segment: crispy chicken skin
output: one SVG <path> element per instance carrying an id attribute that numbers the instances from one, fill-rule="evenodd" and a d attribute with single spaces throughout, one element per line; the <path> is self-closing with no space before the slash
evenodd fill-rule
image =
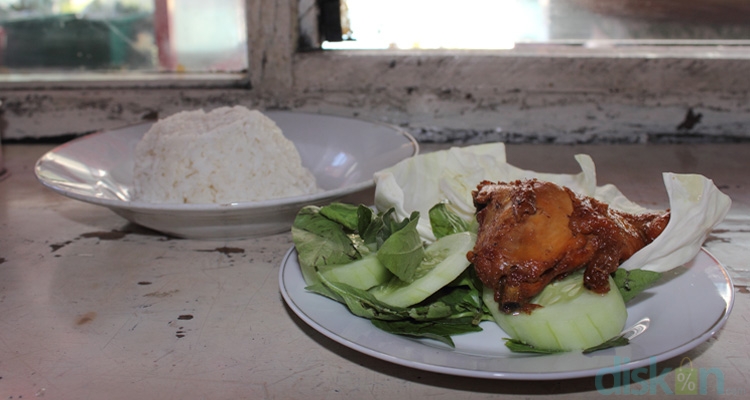
<path id="1" fill-rule="evenodd" d="M 652 241 L 663 231 L 669 220 L 669 213 L 628 214 L 611 209 L 606 204 L 592 198 L 578 195 L 566 187 L 533 179 L 507 183 L 482 181 L 472 193 L 479 228 L 476 245 L 467 255 L 468 260 L 473 263 L 478 276 L 485 285 L 493 289 L 501 310 L 506 313 L 531 312 L 536 306 L 528 301 L 554 279 L 560 279 L 576 269 L 584 268 L 584 287 L 597 293 L 605 293 L 609 290 L 608 275 L 634 253 Z"/>

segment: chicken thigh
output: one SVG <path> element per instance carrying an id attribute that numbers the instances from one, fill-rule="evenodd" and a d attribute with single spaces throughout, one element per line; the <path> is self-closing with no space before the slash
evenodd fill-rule
<path id="1" fill-rule="evenodd" d="M 660 213 L 630 214 L 611 209 L 608 205 L 593 198 L 578 195 L 569 189 L 552 183 L 534 179 L 507 183 L 482 181 L 472 193 L 479 227 L 476 245 L 467 255 L 468 260 L 473 263 L 479 278 L 487 286 L 493 289 L 501 310 L 506 313 L 531 312 L 536 306 L 528 301 L 554 279 L 560 279 L 576 269 L 584 268 L 584 287 L 597 293 L 606 293 L 609 289 L 608 276 L 624 261 L 637 251 L 655 239 L 665 228 L 669 220 L 669 212 Z"/>

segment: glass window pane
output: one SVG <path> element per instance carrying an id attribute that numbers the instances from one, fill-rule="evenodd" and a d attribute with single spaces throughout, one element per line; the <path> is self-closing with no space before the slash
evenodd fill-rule
<path id="1" fill-rule="evenodd" d="M 378 49 L 508 49 L 524 45 L 555 44 L 570 44 L 592 46 L 612 44 L 635 44 L 702 45 L 721 44 L 750 45 L 750 2 L 746 0 L 479 0 L 341 0 L 342 22 L 346 20 L 343 41 L 323 42 L 323 48 Z"/>
<path id="2" fill-rule="evenodd" d="M 63 70 L 215 71 L 240 71 L 247 67 L 245 0 L 77 0 L 0 0 L 0 67 L 6 72 L 51 72 Z"/>

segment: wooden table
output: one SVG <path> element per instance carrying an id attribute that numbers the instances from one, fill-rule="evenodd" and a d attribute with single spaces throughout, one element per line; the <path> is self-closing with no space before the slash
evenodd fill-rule
<path id="1" fill-rule="evenodd" d="M 174 239 L 134 226 L 106 209 L 63 197 L 39 185 L 33 173 L 34 162 L 52 146 L 9 144 L 3 147 L 5 163 L 11 174 L 0 185 L 0 399 L 29 399 L 39 396 L 49 399 L 190 399 L 194 398 L 311 399 L 496 398 L 499 393 L 514 398 L 554 394 L 564 398 L 594 398 L 600 396 L 593 378 L 552 381 L 509 381 L 457 377 L 403 367 L 356 352 L 331 340 L 306 325 L 286 307 L 279 293 L 278 276 L 281 259 L 292 245 L 290 233 L 230 242 Z M 704 244 L 725 265 L 734 281 L 736 299 L 732 315 L 720 333 L 686 354 L 696 367 L 719 368 L 724 382 L 711 381 L 706 393 L 746 397 L 749 388 L 750 348 L 747 338 L 750 315 L 750 266 L 750 144 L 677 145 L 602 145 L 598 146 L 508 145 L 509 162 L 523 168 L 552 172 L 578 172 L 573 154 L 589 153 L 596 162 L 599 184 L 614 183 L 632 200 L 651 208 L 664 208 L 668 203 L 660 172 L 701 172 L 733 199 L 732 212 Z M 681 356 L 655 365 L 662 378 L 674 390 L 674 370 L 681 362 Z M 643 383 L 621 388 L 621 394 L 641 390 Z M 367 202 L 373 193 L 363 193 L 348 200 Z M 422 151 L 441 149 L 447 145 L 425 144 Z M 654 381 L 653 391 L 665 393 Z"/>

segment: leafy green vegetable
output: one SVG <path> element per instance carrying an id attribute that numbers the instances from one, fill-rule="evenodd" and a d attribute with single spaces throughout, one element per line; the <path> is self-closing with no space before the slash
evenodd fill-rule
<path id="1" fill-rule="evenodd" d="M 413 337 L 433 339 L 444 343 L 454 348 L 455 346 L 451 336 L 461 334 L 481 331 L 482 330 L 479 326 L 471 324 L 458 324 L 441 321 L 435 321 L 421 322 L 406 320 L 392 321 L 372 320 L 373 325 L 387 332 L 395 334 Z"/>
<path id="2" fill-rule="evenodd" d="M 328 264 L 345 264 L 360 258 L 360 254 L 340 224 L 327 218 L 319 213 L 320 208 L 316 206 L 306 206 L 299 211 L 293 223 L 292 229 L 292 237 L 305 280 L 309 285 L 317 281 L 315 271 L 316 267 Z"/>
<path id="3" fill-rule="evenodd" d="M 428 300 L 412 307 L 399 307 L 388 304 L 379 300 L 368 291 L 360 289 L 342 282 L 330 281 L 323 275 L 319 284 L 308 286 L 307 290 L 323 295 L 346 305 L 352 313 L 358 316 L 370 319 L 389 320 L 432 321 L 441 320 L 453 320 L 452 324 L 462 324 L 477 325 L 483 319 L 482 304 L 475 304 L 479 294 L 476 288 L 463 285 L 448 287 Z"/>
<path id="4" fill-rule="evenodd" d="M 321 215 L 344 226 L 345 229 L 352 231 L 357 230 L 358 226 L 359 218 L 358 214 L 359 210 L 359 206 L 339 202 L 335 202 L 328 205 L 321 207 L 319 211 Z"/>
<path id="5" fill-rule="evenodd" d="M 407 307 L 421 302 L 452 282 L 468 269 L 470 264 L 465 254 L 472 249 L 477 238 L 473 233 L 465 232 L 446 236 L 434 242 L 425 248 L 424 255 L 414 274 L 414 278 L 410 283 L 395 277 L 385 284 L 372 288 L 371 292 L 380 300 L 393 305 Z"/>
<path id="6" fill-rule="evenodd" d="M 365 237 L 365 233 L 368 229 L 370 225 L 375 219 L 375 211 L 368 207 L 360 204 L 357 208 L 357 219 L 358 217 L 357 226 L 357 231 L 360 236 L 364 238 Z M 381 221 L 382 224 L 382 218 Z"/>
<path id="7" fill-rule="evenodd" d="M 407 226 L 410 220 L 418 219 L 418 212 L 413 218 L 402 221 L 393 221 L 393 210 L 375 215 L 373 210 L 363 205 L 355 206 L 342 203 L 333 203 L 324 207 L 312 206 L 303 207 L 296 216 L 291 231 L 292 237 L 305 280 L 308 285 L 313 285 L 319 282 L 316 272 L 317 268 L 326 265 L 340 265 L 352 262 L 377 251 L 391 235 Z M 357 232 L 361 229 L 365 230 L 364 237 Z"/>
<path id="8" fill-rule="evenodd" d="M 660 279 L 662 275 L 661 273 L 652 271 L 639 269 L 629 270 L 618 268 L 615 272 L 613 276 L 614 281 L 623 299 L 626 303 Z"/>
<path id="9" fill-rule="evenodd" d="M 404 282 L 412 282 L 421 263 L 424 257 L 424 249 L 422 240 L 416 229 L 418 221 L 418 213 L 416 217 L 403 226 L 397 225 L 393 227 L 398 230 L 388 237 L 377 252 L 377 257 L 380 262 L 397 277 Z"/>
<path id="10" fill-rule="evenodd" d="M 615 347 L 624 346 L 629 344 L 629 340 L 622 335 L 610 339 L 599 345 L 588 348 L 583 350 L 583 354 L 588 354 L 597 351 Z"/>
<path id="11" fill-rule="evenodd" d="M 552 354 L 557 353 L 564 352 L 567 350 L 557 349 L 545 349 L 536 347 L 519 340 L 515 339 L 506 339 L 505 344 L 512 352 L 525 353 L 548 354 Z"/>
<path id="12" fill-rule="evenodd" d="M 490 319 L 481 297 L 481 285 L 465 257 L 465 253 L 473 246 L 476 234 L 465 232 L 438 240 L 426 248 L 416 228 L 420 213 L 414 213 L 404 220 L 395 220 L 393 210 L 376 214 L 369 207 L 338 204 L 321 207 L 308 206 L 302 209 L 295 220 L 292 233 L 302 268 L 315 277 L 306 280 L 309 290 L 344 304 L 353 314 L 371 320 L 375 326 L 386 331 L 405 336 L 434 339 L 453 346 L 452 335 L 480 331 L 479 322 Z M 388 294 L 387 298 L 409 300 L 406 307 L 391 304 L 376 297 L 375 293 Z M 415 294 L 400 293 L 409 283 L 403 279 L 417 279 L 421 282 L 413 282 Z M 398 288 L 383 289 L 399 281 Z"/>
<path id="13" fill-rule="evenodd" d="M 469 223 L 465 221 L 455 213 L 451 211 L 447 208 L 445 203 L 439 203 L 431 208 L 429 211 L 429 218 L 433 233 L 437 239 L 452 234 L 469 230 Z"/>
<path id="14" fill-rule="evenodd" d="M 382 247 L 386 240 L 395 233 L 407 227 L 410 221 L 419 219 L 419 213 L 415 212 L 409 217 L 401 221 L 395 220 L 394 209 L 390 209 L 382 213 L 375 214 L 373 210 L 361 204 L 357 210 L 357 218 L 358 216 L 356 235 L 367 247 L 374 251 Z"/>
<path id="15" fill-rule="evenodd" d="M 403 308 L 391 306 L 378 300 L 366 290 L 359 289 L 344 283 L 328 281 L 325 277 L 321 277 L 321 281 L 322 285 L 326 290 L 317 285 L 309 286 L 308 289 L 327 296 L 345 304 L 354 315 L 370 319 L 380 319 L 387 320 L 402 319 L 409 313 Z"/>
<path id="16" fill-rule="evenodd" d="M 376 217 L 374 211 L 368 207 L 361 205 L 357 209 L 358 221 L 357 232 L 364 244 L 374 251 L 382 245 L 386 238 L 384 235 L 384 229 L 385 225 L 382 216 Z"/>
<path id="17" fill-rule="evenodd" d="M 465 333 L 481 331 L 480 322 L 489 318 L 484 310 L 480 294 L 474 282 L 469 276 L 469 269 L 460 278 L 423 302 L 412 307 L 403 308 L 390 306 L 371 297 L 368 292 L 358 291 L 340 284 L 326 283 L 333 285 L 335 291 L 344 298 L 344 302 L 353 314 L 369 318 L 374 325 L 380 329 L 391 333 L 413 337 L 429 338 L 454 346 L 451 336 Z"/>
<path id="18" fill-rule="evenodd" d="M 471 324 L 477 325 L 482 321 L 488 321 L 492 320 L 492 316 L 488 313 L 485 305 L 482 299 L 482 285 L 477 276 L 473 268 L 468 268 L 456 279 L 444 288 L 426 300 L 425 302 L 438 301 L 451 306 L 454 311 L 451 318 L 456 319 L 461 319 L 470 317 Z"/>

